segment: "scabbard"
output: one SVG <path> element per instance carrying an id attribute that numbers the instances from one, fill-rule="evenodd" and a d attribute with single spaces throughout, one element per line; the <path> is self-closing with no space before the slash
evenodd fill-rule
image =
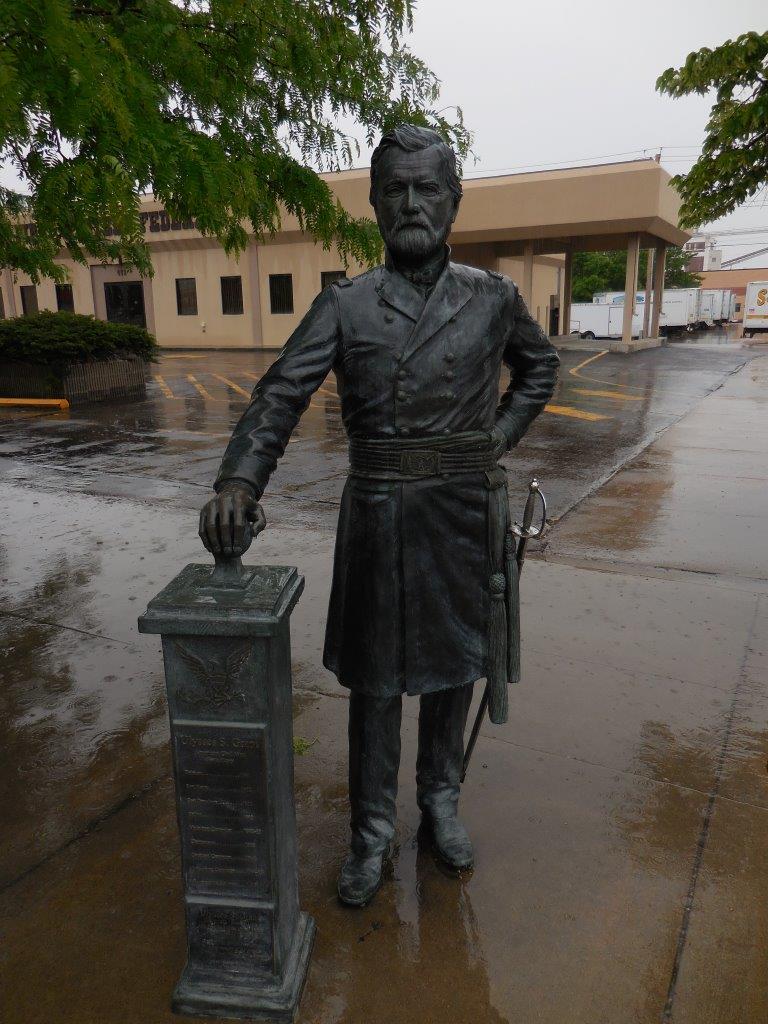
<path id="1" fill-rule="evenodd" d="M 488 541 L 492 573 L 489 581 L 490 603 L 488 630 L 488 649 L 487 672 L 489 718 L 493 724 L 504 724 L 508 717 L 508 703 L 509 657 L 508 648 L 509 626 L 507 610 L 509 569 L 506 556 L 505 539 L 507 531 L 509 514 L 505 471 L 499 467 L 485 473 L 489 490 L 488 525 Z"/>
<path id="2" fill-rule="evenodd" d="M 508 528 L 505 535 L 506 591 L 507 640 L 507 675 L 509 683 L 519 683 L 521 670 L 520 664 L 521 646 L 519 579 L 519 572 L 516 556 L 516 540 L 513 534 Z"/>

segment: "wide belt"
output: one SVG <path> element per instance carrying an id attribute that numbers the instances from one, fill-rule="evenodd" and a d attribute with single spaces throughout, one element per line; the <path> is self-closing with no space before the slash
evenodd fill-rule
<path id="1" fill-rule="evenodd" d="M 417 479 L 435 476 L 447 476 L 465 473 L 490 471 L 497 466 L 493 441 L 487 432 L 473 431 L 442 436 L 411 439 L 350 438 L 349 453 L 351 474 L 375 479 Z"/>

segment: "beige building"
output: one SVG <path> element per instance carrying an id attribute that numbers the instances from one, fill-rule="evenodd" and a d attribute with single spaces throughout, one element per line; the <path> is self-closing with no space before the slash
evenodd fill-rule
<path id="1" fill-rule="evenodd" d="M 61 262 L 69 271 L 70 284 L 58 287 L 49 279 L 35 286 L 23 273 L 0 272 L 0 315 L 13 316 L 45 309 L 68 309 L 112 320 L 145 324 L 164 348 L 278 348 L 287 340 L 321 288 L 342 273 L 354 276 L 365 268 L 356 265 L 345 268 L 336 251 L 326 251 L 302 234 L 294 218 L 286 214 L 279 234 L 263 243 L 253 238 L 239 260 L 228 258 L 216 240 L 203 236 L 192 222 L 174 222 L 157 201 L 145 200 L 142 215 L 155 273 L 150 279 L 116 265 L 81 266 L 62 253 Z M 464 198 L 451 237 L 453 260 L 504 273 L 516 280 L 534 316 L 551 335 L 566 333 L 560 325 L 569 323 L 571 258 L 575 251 L 627 248 L 627 294 L 636 293 L 638 251 L 644 247 L 656 251 L 656 278 L 663 282 L 664 254 L 667 244 L 682 244 L 689 236 L 677 227 L 679 201 L 667 173 L 653 160 L 636 161 L 464 180 Z M 355 216 L 370 216 L 368 169 L 358 169 L 324 176 L 346 209 Z M 645 333 L 658 333 L 651 323 Z"/>

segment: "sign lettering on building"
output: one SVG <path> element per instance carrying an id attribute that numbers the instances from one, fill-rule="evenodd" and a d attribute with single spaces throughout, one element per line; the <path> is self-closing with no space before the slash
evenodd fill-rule
<path id="1" fill-rule="evenodd" d="M 141 212 L 140 219 L 145 232 L 153 233 L 196 229 L 196 220 L 192 218 L 184 221 L 172 219 L 165 209 L 155 211 Z M 35 237 L 37 233 L 36 223 L 32 222 L 26 222 L 21 225 L 22 230 L 30 237 Z M 118 231 L 111 225 L 105 233 L 107 237 L 117 236 Z"/>

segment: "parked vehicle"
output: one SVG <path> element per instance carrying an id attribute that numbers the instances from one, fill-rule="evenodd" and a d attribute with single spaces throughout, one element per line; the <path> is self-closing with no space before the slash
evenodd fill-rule
<path id="1" fill-rule="evenodd" d="M 665 289 L 662 298 L 662 305 L 659 321 L 659 330 L 661 334 L 671 334 L 681 331 L 693 331 L 703 319 L 700 313 L 700 302 L 701 288 L 686 288 L 684 289 Z M 623 309 L 624 292 L 603 292 L 594 294 L 592 304 L 596 306 L 610 305 L 619 306 Z M 638 292 L 636 298 L 636 307 L 643 308 L 645 300 L 645 292 Z"/>
<path id="2" fill-rule="evenodd" d="M 722 296 L 713 289 L 701 289 L 699 297 L 699 321 L 697 325 L 700 329 L 710 328 L 714 326 L 722 305 Z"/>
<path id="3" fill-rule="evenodd" d="M 743 319 L 744 327 L 743 333 L 745 338 L 752 338 L 756 335 L 768 333 L 768 281 L 756 281 L 747 283 L 746 288 Z"/>
<path id="4" fill-rule="evenodd" d="M 665 289 L 663 293 L 661 312 L 659 320 L 659 329 L 661 334 L 673 334 L 682 331 L 693 331 L 701 321 L 700 308 L 700 302 L 701 288 L 681 288 L 679 289 Z"/>
<path id="5" fill-rule="evenodd" d="M 571 305 L 570 333 L 578 333 L 583 339 L 606 338 L 622 338 L 624 307 L 623 303 L 594 303 L 576 303 Z M 636 310 L 632 322 L 632 337 L 638 337 L 642 330 L 643 320 L 642 314 Z"/>
<path id="6" fill-rule="evenodd" d="M 711 320 L 713 324 L 721 324 L 729 322 L 735 313 L 735 297 L 732 289 L 701 289 L 701 300 L 702 320 Z M 703 314 L 708 310 L 710 314 L 708 317 Z"/>

